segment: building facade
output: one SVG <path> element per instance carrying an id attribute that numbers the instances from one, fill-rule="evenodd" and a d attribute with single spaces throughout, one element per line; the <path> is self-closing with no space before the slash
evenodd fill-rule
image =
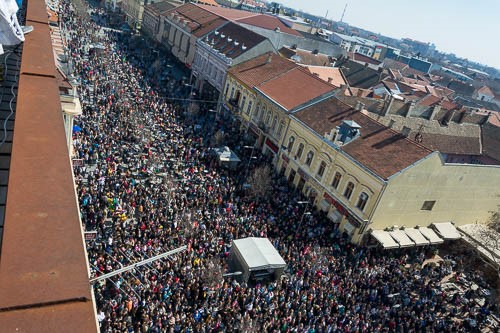
<path id="1" fill-rule="evenodd" d="M 241 127 L 247 134 L 255 140 L 255 146 L 262 150 L 263 154 L 272 156 L 276 159 L 288 127 L 289 119 L 288 115 L 294 111 L 317 100 L 333 94 L 335 87 L 310 73 L 307 69 L 277 55 L 270 53 L 241 64 L 230 71 L 223 96 L 224 105 L 241 119 Z M 290 90 L 297 93 L 290 95 Z"/>
<path id="2" fill-rule="evenodd" d="M 192 72 L 195 88 L 208 98 L 218 99 L 220 92 L 222 92 L 228 69 L 233 66 L 268 52 L 276 52 L 274 48 L 268 39 L 232 22 L 228 22 L 227 24 L 205 36 L 203 39 L 198 39 L 197 44 L 195 58 L 193 63 Z"/>
<path id="3" fill-rule="evenodd" d="M 203 37 L 210 32 L 216 30 L 228 22 L 226 20 L 194 4 L 188 3 L 168 12 L 160 22 L 159 32 L 157 37 L 164 47 L 170 50 L 175 57 L 189 68 L 191 68 L 196 52 L 196 43 L 198 39 Z"/>
<path id="4" fill-rule="evenodd" d="M 331 221 L 351 237 L 351 242 L 376 245 L 380 241 L 372 235 L 391 237 L 406 232 L 412 235 L 419 232 L 420 228 L 438 224 L 446 224 L 448 228 L 473 223 L 485 223 L 498 208 L 500 193 L 497 185 L 500 181 L 500 167 L 495 165 L 478 165 L 447 163 L 439 152 L 430 150 L 373 120 L 361 112 L 361 106 L 353 108 L 335 99 L 325 99 L 291 114 L 289 127 L 285 135 L 276 164 L 277 169 L 295 186 L 309 198 L 310 204 L 326 212 Z M 394 238 L 395 247 L 422 245 L 405 236 L 409 243 Z"/>

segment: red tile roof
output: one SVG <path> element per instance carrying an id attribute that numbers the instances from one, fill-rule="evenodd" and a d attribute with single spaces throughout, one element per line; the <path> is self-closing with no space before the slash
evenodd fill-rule
<path id="1" fill-rule="evenodd" d="M 34 26 L 34 31 L 27 35 L 23 47 L 15 119 L 12 153 L 10 167 L 0 267 L 0 322 L 2 331 L 47 332 L 67 331 L 72 332 L 94 332 L 98 330 L 94 311 L 81 226 L 64 126 L 61 116 L 61 106 L 45 1 L 39 0 L 29 0 L 25 23 Z"/>
<path id="2" fill-rule="evenodd" d="M 255 13 L 246 11 L 233 9 L 229 8 L 208 6 L 200 4 L 196 5 L 197 4 L 192 4 L 192 5 L 209 12 L 213 14 L 223 18 L 227 20 L 234 21 L 258 15 L 260 15 L 259 13 Z"/>
<path id="3" fill-rule="evenodd" d="M 174 19 L 178 19 L 186 23 L 191 29 L 191 33 L 197 37 L 201 37 L 213 30 L 214 30 L 226 23 L 227 21 L 219 16 L 203 8 L 205 7 L 210 8 L 215 8 L 215 7 L 200 5 L 196 5 L 190 3 L 180 6 L 169 11 L 169 15 L 172 15 Z"/>
<path id="4" fill-rule="evenodd" d="M 215 0 L 198 0 L 197 3 L 201 5 L 205 5 L 217 7 L 221 7 L 220 6 Z"/>
<path id="5" fill-rule="evenodd" d="M 490 96 L 494 97 L 495 95 L 491 89 L 487 86 L 482 86 L 482 87 L 478 89 L 478 93 L 482 93 L 481 94 Z"/>
<path id="6" fill-rule="evenodd" d="M 432 153 L 432 151 L 394 131 L 386 127 L 360 112 L 355 110 L 348 105 L 334 98 L 332 98 L 315 104 L 295 113 L 294 116 L 304 123 L 318 134 L 322 136 L 341 124 L 345 120 L 353 120 L 361 126 L 361 136 L 348 143 L 340 148 L 343 151 L 377 175 L 384 179 L 386 179 L 407 167 Z"/>
<path id="7" fill-rule="evenodd" d="M 293 62 L 286 59 L 275 54 L 268 53 L 237 65 L 231 68 L 228 73 L 249 87 L 252 88 L 265 82 L 281 74 L 299 66 Z"/>
<path id="8" fill-rule="evenodd" d="M 314 75 L 318 76 L 321 79 L 326 82 L 328 82 L 338 88 L 346 84 L 346 83 L 341 73 L 339 68 L 322 66 L 303 66 L 306 68 Z"/>
<path id="9" fill-rule="evenodd" d="M 254 26 L 269 30 L 274 30 L 279 27 L 280 32 L 300 37 L 304 36 L 299 32 L 291 28 L 284 24 L 281 20 L 274 16 L 263 14 L 253 16 L 236 20 L 240 23 Z"/>
<path id="10" fill-rule="evenodd" d="M 322 80 L 308 71 L 306 68 L 298 67 L 287 72 L 258 86 L 257 89 L 271 99 L 289 111 L 334 90 L 336 87 Z"/>

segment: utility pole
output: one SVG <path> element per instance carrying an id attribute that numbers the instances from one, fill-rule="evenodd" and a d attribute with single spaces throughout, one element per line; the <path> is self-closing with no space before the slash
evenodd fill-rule
<path id="1" fill-rule="evenodd" d="M 343 19 L 348 5 L 346 2 L 346 4 L 343 11 L 340 21 L 341 22 L 343 22 Z"/>

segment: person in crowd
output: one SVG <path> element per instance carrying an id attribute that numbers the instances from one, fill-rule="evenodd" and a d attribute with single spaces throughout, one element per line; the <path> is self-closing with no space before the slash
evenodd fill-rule
<path id="1" fill-rule="evenodd" d="M 253 169 L 271 163 L 269 158 L 260 156 L 235 172 L 220 167 L 211 151 L 215 132 L 225 133 L 224 140 L 247 162 L 251 156 L 243 147 L 248 143 L 229 117 L 221 115 L 214 119 L 202 112 L 213 106 L 201 105 L 199 114 L 194 117 L 189 108 L 192 96 L 186 80 L 167 65 L 175 62 L 167 53 L 159 57 L 135 36 L 105 28 L 106 14 L 101 8 L 90 8 L 91 19 L 83 12 L 78 13 L 68 1 L 62 1 L 59 15 L 64 25 L 84 113 L 76 122 L 82 130 L 72 134 L 75 157 L 84 160 L 84 166 L 74 168 L 83 228 L 98 231 L 98 239 L 87 243 L 92 276 L 98 276 L 186 244 L 187 250 L 170 258 L 158 261 L 94 284 L 100 332 L 468 332 L 480 329 L 494 305 L 487 302 L 481 306 L 473 302 L 475 292 L 451 295 L 440 287 L 442 280 L 480 279 L 467 272 L 456 258 L 449 258 L 438 265 L 423 265 L 427 251 L 419 249 L 384 252 L 373 248 L 355 247 L 322 212 L 316 211 L 303 218 L 302 195 L 288 186 L 285 179 L 275 173 L 272 177 L 273 189 L 268 198 L 253 198 L 242 188 L 247 166 Z M 288 264 L 285 273 L 280 280 L 253 284 L 239 283 L 235 277 L 223 277 L 232 240 L 250 236 L 269 238 Z M 99 42 L 104 48 L 89 48 Z"/>

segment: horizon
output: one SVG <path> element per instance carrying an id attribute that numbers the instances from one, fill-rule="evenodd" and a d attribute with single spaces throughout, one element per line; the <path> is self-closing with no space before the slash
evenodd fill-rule
<path id="1" fill-rule="evenodd" d="M 395 39 L 408 38 L 427 43 L 433 43 L 438 51 L 451 54 L 461 58 L 500 70 L 500 45 L 494 42 L 494 33 L 500 30 L 500 1 L 492 0 L 479 0 L 480 5 L 466 0 L 444 0 L 437 2 L 430 0 L 422 0 L 417 3 L 410 3 L 409 1 L 385 0 L 382 5 L 364 0 L 345 0 L 341 2 L 334 2 L 330 0 L 315 0 L 311 1 L 291 0 L 282 0 L 277 2 L 293 9 L 322 17 L 328 12 L 327 19 L 339 22 L 346 3 L 348 4 L 343 21 L 351 26 L 360 28 Z M 407 12 L 411 12 L 415 20 L 401 22 L 402 15 Z M 378 15 L 369 15 L 376 12 Z M 443 32 L 436 34 L 438 30 Z"/>

